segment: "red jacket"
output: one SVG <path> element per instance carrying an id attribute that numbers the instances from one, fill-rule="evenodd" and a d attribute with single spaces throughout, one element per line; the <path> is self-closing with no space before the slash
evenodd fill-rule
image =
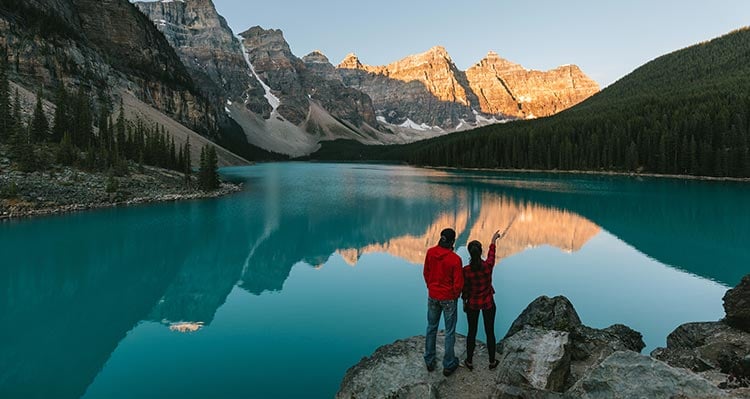
<path id="1" fill-rule="evenodd" d="M 459 256 L 451 250 L 438 246 L 429 249 L 426 256 L 424 265 L 423 274 L 428 290 L 429 297 L 438 300 L 453 300 L 458 299 L 462 292 L 464 281 L 462 266 L 462 262 Z"/>

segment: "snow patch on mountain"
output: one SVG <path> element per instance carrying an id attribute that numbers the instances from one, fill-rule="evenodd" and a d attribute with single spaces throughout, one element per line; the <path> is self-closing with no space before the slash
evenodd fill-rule
<path id="1" fill-rule="evenodd" d="M 272 108 L 271 118 L 277 117 L 277 110 L 280 105 L 280 99 L 272 93 L 271 89 L 260 77 L 257 73 L 249 58 L 249 54 L 244 44 L 244 38 L 240 36 L 237 37 L 240 41 L 244 58 L 252 74 L 260 83 L 264 90 L 265 94 L 264 96 L 267 100 L 269 104 Z"/>

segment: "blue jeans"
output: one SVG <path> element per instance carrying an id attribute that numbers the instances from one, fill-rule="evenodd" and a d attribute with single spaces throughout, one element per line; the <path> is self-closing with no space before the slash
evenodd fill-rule
<path id="1" fill-rule="evenodd" d="M 455 338 L 455 332 L 457 320 L 457 300 L 450 300 L 440 301 L 432 298 L 428 298 L 428 324 L 426 332 L 426 338 L 424 360 L 427 365 L 434 364 L 436 356 L 436 346 L 437 334 L 441 313 L 443 314 L 445 325 L 445 354 L 443 360 L 443 369 L 452 369 L 457 367 L 459 362 L 454 352 Z"/>

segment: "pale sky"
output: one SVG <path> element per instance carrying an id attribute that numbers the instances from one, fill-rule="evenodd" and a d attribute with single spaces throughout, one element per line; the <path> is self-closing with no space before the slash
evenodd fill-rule
<path id="1" fill-rule="evenodd" d="M 236 34 L 256 25 L 283 30 L 293 52 L 300 57 L 314 50 L 321 50 L 336 66 L 348 52 L 355 52 L 364 64 L 383 65 L 440 44 L 445 47 L 458 67 L 464 70 L 484 57 L 489 50 L 495 51 L 503 57 L 532 69 L 549 69 L 564 64 L 576 64 L 603 86 L 610 84 L 646 62 L 663 54 L 721 35 L 750 24 L 750 0 L 637 0 L 621 1 L 599 0 L 543 0 L 531 1 L 485 0 L 391 0 L 369 1 L 337 0 L 271 0 L 259 1 L 237 0 L 214 0 L 219 12 L 227 18 Z"/>

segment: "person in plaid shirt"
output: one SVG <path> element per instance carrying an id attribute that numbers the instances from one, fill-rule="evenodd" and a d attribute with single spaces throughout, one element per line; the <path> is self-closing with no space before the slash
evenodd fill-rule
<path id="1" fill-rule="evenodd" d="M 468 320 L 467 357 L 464 364 L 467 369 L 473 370 L 473 355 L 476 343 L 479 314 L 482 313 L 490 361 L 489 368 L 494 370 L 499 364 L 495 357 L 496 343 L 495 344 L 494 325 L 496 310 L 493 295 L 495 291 L 492 285 L 492 276 L 495 260 L 496 241 L 505 235 L 497 231 L 492 238 L 486 260 L 482 260 L 482 244 L 478 241 L 473 241 L 468 244 L 468 250 L 471 257 L 470 264 L 463 268 L 464 284 L 462 294 L 464 307 Z"/>

